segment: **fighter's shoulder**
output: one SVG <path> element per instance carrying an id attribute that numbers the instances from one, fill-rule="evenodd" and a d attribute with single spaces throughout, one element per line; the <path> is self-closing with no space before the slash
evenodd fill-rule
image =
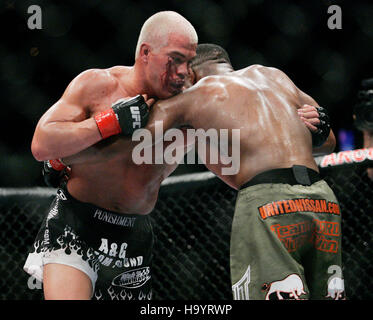
<path id="1" fill-rule="evenodd" d="M 275 67 L 271 67 L 260 65 L 253 65 L 249 67 L 244 69 L 243 71 L 248 78 L 255 79 L 266 79 L 266 81 L 273 81 L 281 84 L 281 86 L 287 86 L 291 88 L 295 89 L 295 86 L 293 82 L 287 74 L 283 71 Z"/>
<path id="2" fill-rule="evenodd" d="M 106 69 L 111 75 L 116 77 L 117 76 L 129 73 L 132 68 L 127 66 L 118 65 L 116 66 L 111 67 L 107 69 Z"/>
<path id="3" fill-rule="evenodd" d="M 210 75 L 212 76 L 208 76 L 201 79 L 193 86 L 190 89 L 194 90 L 196 94 L 205 94 L 209 95 L 220 96 L 225 94 L 230 81 L 226 76 L 222 75 Z"/>
<path id="4" fill-rule="evenodd" d="M 207 76 L 198 81 L 197 85 L 201 87 L 215 87 L 219 88 L 225 87 L 230 84 L 235 82 L 235 77 L 232 77 L 233 74 L 221 74 L 217 75 L 213 75 Z"/>
<path id="5" fill-rule="evenodd" d="M 275 67 L 271 67 L 258 64 L 254 64 L 247 67 L 237 71 L 237 73 L 243 73 L 243 74 L 255 72 L 264 74 L 269 75 L 269 74 L 273 75 L 277 75 L 282 76 L 286 74 L 281 70 Z"/>
<path id="6" fill-rule="evenodd" d="M 99 98 L 100 96 L 104 96 L 109 94 L 116 90 L 118 86 L 118 82 L 117 78 L 113 75 L 110 69 L 89 69 L 82 72 L 75 77 L 70 83 L 64 93 L 63 99 L 71 99 L 85 103 L 95 98 Z"/>
<path id="7" fill-rule="evenodd" d="M 97 87 L 101 87 L 105 86 L 107 88 L 111 88 L 117 86 L 118 82 L 116 78 L 111 71 L 111 69 L 89 69 L 84 71 L 75 77 L 72 83 L 74 83 L 83 87 L 90 87 L 92 86 Z"/>

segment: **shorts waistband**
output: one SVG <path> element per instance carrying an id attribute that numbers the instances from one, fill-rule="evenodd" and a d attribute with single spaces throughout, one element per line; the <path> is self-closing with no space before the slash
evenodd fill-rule
<path id="1" fill-rule="evenodd" d="M 240 188 L 240 190 L 255 185 L 259 184 L 272 183 L 282 183 L 292 185 L 304 185 L 309 186 L 318 181 L 322 180 L 318 172 L 305 166 L 295 165 L 290 168 L 281 168 L 269 170 L 264 172 L 260 173 L 244 184 Z"/>
<path id="2" fill-rule="evenodd" d="M 97 206 L 93 204 L 79 201 L 70 194 L 65 186 L 57 189 L 57 198 L 61 200 L 62 204 L 66 199 L 69 204 L 68 206 L 73 210 L 76 210 L 80 218 L 87 221 L 105 222 L 107 223 L 124 227 L 133 226 L 136 220 L 146 220 L 148 215 L 143 215 L 120 213 L 104 209 Z"/>

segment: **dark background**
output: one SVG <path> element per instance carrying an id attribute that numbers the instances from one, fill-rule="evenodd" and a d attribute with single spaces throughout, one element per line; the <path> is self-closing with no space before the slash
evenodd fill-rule
<path id="1" fill-rule="evenodd" d="M 237 69 L 256 63 L 279 68 L 289 75 L 298 87 L 312 96 L 321 105 L 328 109 L 332 120 L 332 127 L 337 137 L 341 129 L 351 130 L 355 135 L 354 147 L 361 147 L 361 134 L 353 128 L 352 109 L 356 101 L 356 95 L 362 79 L 373 77 L 373 4 L 368 1 L 267 1 L 263 0 L 197 1 L 184 1 L 174 0 L 158 2 L 111 0 L 18 1 L 12 0 L 0 0 L 0 109 L 0 187 L 25 187 L 43 185 L 39 163 L 33 159 L 30 149 L 31 139 L 38 120 L 51 105 L 57 101 L 70 81 L 81 72 L 90 68 L 106 68 L 115 65 L 133 65 L 137 38 L 143 23 L 150 15 L 162 10 L 175 10 L 188 19 L 196 28 L 200 43 L 212 42 L 225 47 L 230 55 L 233 66 Z M 28 7 L 34 4 L 42 8 L 42 30 L 30 30 L 27 25 Z M 326 24 L 330 16 L 327 12 L 328 7 L 335 4 L 342 8 L 342 30 L 330 30 Z M 181 166 L 174 174 L 204 170 L 203 166 L 190 166 Z M 336 152 L 340 150 L 341 144 L 339 139 Z"/>

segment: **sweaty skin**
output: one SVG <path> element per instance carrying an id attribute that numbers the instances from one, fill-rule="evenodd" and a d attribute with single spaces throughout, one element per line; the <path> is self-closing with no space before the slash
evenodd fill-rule
<path id="1" fill-rule="evenodd" d="M 100 207 L 117 212 L 132 214 L 148 214 L 153 208 L 157 199 L 161 182 L 174 171 L 177 165 L 137 165 L 133 163 L 131 150 L 136 145 L 129 139 L 125 139 L 121 136 L 115 136 L 101 141 L 97 145 L 97 153 L 106 146 L 112 144 L 121 139 L 126 142 L 120 159 L 114 157 L 103 162 L 77 164 L 73 165 L 67 186 L 69 192 L 76 198 L 83 202 L 92 203 Z M 128 68 L 124 67 L 116 67 L 110 69 L 110 78 L 105 85 L 101 84 L 102 92 L 105 94 L 95 101 L 89 109 L 89 117 L 93 117 L 98 113 L 104 110 L 114 102 L 121 98 L 133 95 L 131 91 L 124 89 L 128 87 L 125 78 Z"/>
<path id="2" fill-rule="evenodd" d="M 200 80 L 197 84 L 175 97 L 162 101 L 158 101 L 154 106 L 147 128 L 154 131 L 154 121 L 163 121 L 164 131 L 172 127 L 188 125 L 196 129 L 202 128 L 206 131 L 210 128 L 221 129 L 229 129 L 230 138 L 232 129 L 240 129 L 240 167 L 238 173 L 234 175 L 222 175 L 223 164 L 211 165 L 207 162 L 206 166 L 230 186 L 236 189 L 259 173 L 270 169 L 290 167 L 296 164 L 306 166 L 317 171 L 319 171 L 312 154 L 312 141 L 310 132 L 298 116 L 297 111 L 303 104 L 318 106 L 314 100 L 297 88 L 291 80 L 280 70 L 258 65 L 254 65 L 237 71 L 225 72 L 221 75 L 209 76 Z M 332 152 L 336 140 L 331 132 L 324 151 Z"/>
<path id="3" fill-rule="evenodd" d="M 196 128 L 212 128 L 216 125 L 215 121 L 219 121 L 221 128 L 241 128 L 241 139 L 245 136 L 250 136 L 251 140 L 246 139 L 252 150 L 245 149 L 241 141 L 241 158 L 246 159 L 248 153 L 252 158 L 251 162 L 265 163 L 261 157 L 272 159 L 274 154 L 268 155 L 263 150 L 257 155 L 256 143 L 261 143 L 269 138 L 252 139 L 253 133 L 257 134 L 257 127 L 269 127 L 273 132 L 278 124 L 287 135 L 275 136 L 274 140 L 280 146 L 300 134 L 307 142 L 304 148 L 308 152 L 312 148 L 307 144 L 312 140 L 309 131 L 297 115 L 297 109 L 287 105 L 287 110 L 291 114 L 287 117 L 297 116 L 297 131 L 288 132 L 286 123 L 275 124 L 274 116 L 268 111 L 263 110 L 263 114 L 257 111 L 253 112 L 256 117 L 250 115 L 249 110 L 255 109 L 257 102 L 253 106 L 251 100 L 256 94 L 263 99 L 263 93 L 255 93 L 259 86 L 253 84 L 253 80 L 245 80 L 246 74 L 250 75 L 249 70 L 257 67 L 251 67 L 235 73 L 227 77 L 207 78 L 183 93 L 170 99 L 158 102 L 152 109 L 147 129 L 154 131 L 154 121 L 160 120 L 164 121 L 164 131 L 169 128 L 183 124 L 187 124 L 187 120 L 179 121 L 185 116 L 194 114 L 190 124 Z M 162 164 L 148 164 L 136 165 L 132 162 L 131 151 L 138 144 L 122 136 L 116 136 L 101 142 L 72 156 L 63 158 L 64 162 L 72 166 L 72 171 L 68 184 L 69 191 L 73 192 L 85 201 L 117 211 L 145 214 L 152 210 L 156 202 L 161 182 L 176 169 L 177 163 L 172 165 Z M 303 93 L 304 99 L 299 100 L 299 107 L 306 103 L 316 106 L 316 102 Z M 299 91 L 286 76 L 278 70 L 282 77 L 286 79 L 292 91 L 289 96 Z M 220 170 L 221 165 L 206 165 L 210 170 L 216 173 Z M 248 124 L 237 111 L 246 114 L 248 121 L 255 123 L 255 127 Z M 232 176 L 223 180 L 235 187 Z M 284 165 L 292 159 L 283 153 Z M 234 97 L 236 90 L 241 90 L 242 97 Z M 185 145 L 179 147 L 187 151 L 186 135 L 184 134 Z M 321 152 L 331 152 L 330 148 L 319 148 Z M 309 163 L 314 163 L 312 155 L 307 158 Z M 105 195 L 107 190 L 111 195 L 109 200 Z M 164 150 L 170 142 L 164 142 Z M 98 185 L 96 173 L 101 179 Z M 233 84 L 226 88 L 225 82 Z M 229 101 L 228 105 L 224 106 L 225 101 Z M 288 122 L 295 122 L 292 117 Z M 154 156 L 155 145 L 153 146 L 153 160 Z M 93 190 L 98 192 L 90 192 L 86 189 Z M 284 85 L 275 84 L 280 88 Z M 270 145 L 267 150 L 272 150 Z M 281 112 L 277 110 L 280 116 Z"/>
<path id="4" fill-rule="evenodd" d="M 60 158 L 66 159 L 67 164 L 72 164 L 70 175 L 67 186 L 68 191 L 81 202 L 87 202 L 106 209 L 120 213 L 135 214 L 147 214 L 153 209 L 158 196 L 160 184 L 178 165 L 137 165 L 132 162 L 132 149 L 134 145 L 130 139 L 125 139 L 120 135 L 102 139 L 94 119 L 95 115 L 107 109 L 118 100 L 125 97 L 132 97 L 138 94 L 146 93 L 150 96 L 160 96 L 169 97 L 180 92 L 188 73 L 187 66 L 188 61 L 194 57 L 196 44 L 186 45 L 187 41 L 181 37 L 175 39 L 171 37 L 170 44 L 160 50 L 158 55 L 150 53 L 144 58 L 157 60 L 152 65 L 155 70 L 148 76 L 151 78 L 162 73 L 166 65 L 166 71 L 161 80 L 154 81 L 154 88 L 146 87 L 147 81 L 143 80 L 142 74 L 136 73 L 134 67 L 117 66 L 109 69 L 98 69 L 86 71 L 73 80 L 60 100 L 47 111 L 40 120 L 36 128 L 32 144 L 33 154 L 38 161 Z M 108 145 L 115 145 L 117 141 L 125 141 L 120 158 L 107 156 L 104 162 L 92 162 L 79 163 L 69 162 L 69 156 L 74 160 L 74 156 L 95 143 L 94 153 L 104 153 Z M 143 87 L 138 86 L 143 83 Z"/>
<path id="5" fill-rule="evenodd" d="M 155 99 L 166 99 L 180 92 L 188 73 L 188 63 L 196 54 L 198 37 L 192 25 L 184 18 L 175 12 L 165 11 L 155 14 L 146 21 L 141 29 L 136 49 L 134 65 L 130 67 L 120 66 L 107 69 L 87 70 L 74 78 L 60 99 L 44 113 L 37 125 L 31 147 L 34 157 L 39 161 L 52 160 L 62 158 L 71 166 L 70 178 L 67 183 L 68 192 L 80 202 L 85 202 L 104 209 L 127 214 L 147 214 L 153 209 L 158 193 L 161 181 L 174 170 L 176 166 L 150 165 L 137 166 L 132 161 L 132 142 L 121 134 L 103 139 L 94 117 L 99 113 L 110 110 L 113 104 L 120 99 L 133 97 L 140 94 L 144 96 L 147 104 L 151 106 Z M 45 299 L 91 299 L 94 285 L 86 273 L 77 267 L 71 267 L 57 260 L 65 255 L 56 252 L 55 262 L 43 263 L 43 286 Z M 108 157 L 102 162 L 88 161 L 84 164 L 68 162 L 69 158 L 78 157 L 85 150 L 90 150 L 97 154 L 110 154 L 110 146 L 115 146 L 121 141 L 125 141 L 119 157 Z M 113 119 L 104 125 L 111 132 L 118 132 L 110 127 L 118 128 L 118 123 Z M 122 127 L 126 121 L 117 119 Z M 82 212 L 74 212 L 78 217 Z"/>

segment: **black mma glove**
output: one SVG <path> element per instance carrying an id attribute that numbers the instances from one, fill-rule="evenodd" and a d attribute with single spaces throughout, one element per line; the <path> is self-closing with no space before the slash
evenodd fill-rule
<path id="1" fill-rule="evenodd" d="M 55 188 L 59 187 L 65 179 L 64 178 L 67 173 L 66 172 L 67 166 L 66 166 L 58 159 L 54 160 L 51 160 L 43 161 L 43 167 L 42 172 L 44 180 L 47 186 Z"/>
<path id="2" fill-rule="evenodd" d="M 94 117 L 101 135 L 103 139 L 121 133 L 127 136 L 131 136 L 136 129 L 143 128 L 147 123 L 149 116 L 149 108 L 145 101 L 144 97 L 142 95 L 138 95 L 133 98 L 126 100 L 120 100 L 114 104 L 111 108 L 102 112 Z"/>
<path id="3" fill-rule="evenodd" d="M 319 117 L 320 123 L 316 126 L 318 130 L 315 132 L 311 132 L 312 134 L 312 143 L 313 147 L 319 147 L 324 144 L 328 137 L 329 137 L 330 131 L 330 124 L 329 117 L 325 108 L 321 107 L 316 107 L 319 114 Z"/>

